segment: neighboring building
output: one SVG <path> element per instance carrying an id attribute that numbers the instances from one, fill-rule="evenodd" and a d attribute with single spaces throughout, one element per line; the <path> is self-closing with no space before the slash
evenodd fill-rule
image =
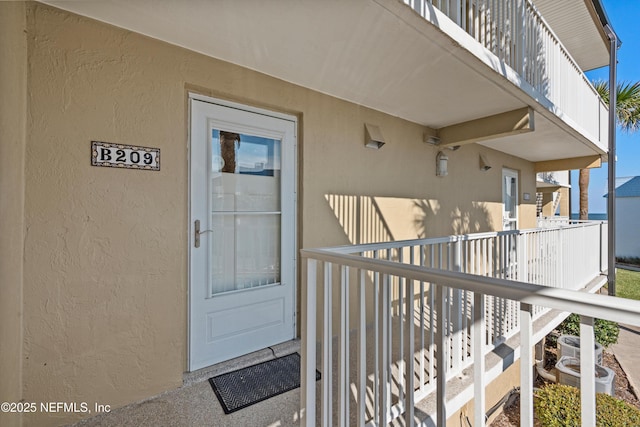
<path id="1" fill-rule="evenodd" d="M 640 225 L 638 212 L 640 212 L 640 176 L 616 178 L 615 191 L 616 202 L 615 209 L 616 218 L 615 243 L 616 257 L 636 258 L 640 258 Z"/>
<path id="2" fill-rule="evenodd" d="M 85 1 L 0 2 L 0 356 L 0 401 L 29 402 L 101 402 L 117 408 L 182 386 L 186 374 L 302 335 L 304 272 L 300 249 L 514 230 L 536 227 L 536 173 L 599 166 L 607 156 L 608 110 L 582 72 L 609 64 L 609 44 L 603 28 L 606 18 L 599 0 L 473 1 L 214 1 L 196 2 L 140 0 Z M 505 237 L 500 255 L 503 263 L 478 262 L 488 276 L 528 280 L 518 247 Z M 0 413 L 0 425 L 57 425 L 88 417 L 88 413 Z M 580 275 L 567 276 L 565 286 L 576 289 L 602 277 L 601 256 L 580 259 Z M 557 275 L 563 275 L 558 257 L 547 257 Z M 505 380 L 495 397 L 514 385 Z M 497 329 L 492 345 L 505 338 Z"/>
<path id="3" fill-rule="evenodd" d="M 555 216 L 570 217 L 570 171 L 554 171 L 552 172 L 546 172 L 538 173 L 536 178 L 537 204 L 537 216 L 550 217 Z"/>

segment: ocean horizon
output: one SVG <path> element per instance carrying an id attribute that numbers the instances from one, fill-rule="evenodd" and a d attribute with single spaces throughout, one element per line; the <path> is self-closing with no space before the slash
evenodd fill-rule
<path id="1" fill-rule="evenodd" d="M 597 220 L 601 221 L 603 220 L 607 220 L 607 214 L 605 213 L 589 213 L 588 215 L 588 219 L 591 220 Z M 572 213 L 570 218 L 575 220 L 579 219 L 579 214 L 577 213 Z"/>

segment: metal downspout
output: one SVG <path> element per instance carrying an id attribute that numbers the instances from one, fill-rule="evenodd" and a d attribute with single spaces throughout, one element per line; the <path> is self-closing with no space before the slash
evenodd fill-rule
<path id="1" fill-rule="evenodd" d="M 616 76 L 617 66 L 617 50 L 619 46 L 617 37 L 611 26 L 607 24 L 604 29 L 610 41 L 609 87 L 609 121 L 608 136 L 609 140 L 608 147 L 608 193 L 607 208 L 608 230 L 608 294 L 612 296 L 616 295 L 615 259 L 615 198 L 616 156 L 616 122 L 617 88 Z"/>

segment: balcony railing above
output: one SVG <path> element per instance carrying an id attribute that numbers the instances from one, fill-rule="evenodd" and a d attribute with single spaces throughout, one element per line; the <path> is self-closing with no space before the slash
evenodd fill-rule
<path id="1" fill-rule="evenodd" d="M 553 172 L 541 172 L 536 174 L 536 182 L 537 186 L 542 187 L 558 186 L 559 187 L 570 187 L 569 178 L 569 171 L 555 171 Z"/>
<path id="2" fill-rule="evenodd" d="M 502 64 L 511 68 L 537 95 L 541 95 L 550 102 L 545 106 L 577 127 L 587 136 L 600 143 L 601 147 L 606 147 L 608 138 L 607 128 L 608 118 L 608 109 L 584 73 L 539 12 L 529 0 L 405 0 L 403 1 L 430 22 L 437 22 L 445 16 L 456 24 L 494 55 Z M 542 104 L 546 104 L 537 98 Z"/>
<path id="3" fill-rule="evenodd" d="M 386 425 L 394 418 L 404 417 L 405 426 L 416 424 L 415 404 L 431 393 L 437 394 L 437 413 L 428 414 L 436 425 L 444 426 L 454 410 L 446 382 L 472 368 L 475 415 L 474 427 L 485 425 L 485 356 L 509 337 L 520 334 L 521 349 L 533 348 L 532 322 L 550 308 L 583 315 L 584 347 L 593 346 L 592 316 L 640 325 L 640 303 L 585 293 L 583 288 L 590 282 L 604 283 L 602 260 L 606 260 L 606 228 L 600 221 L 552 229 L 503 232 L 309 250 L 301 250 L 307 262 L 306 285 L 303 289 L 303 333 L 302 404 L 306 425 Z M 531 351 L 518 351 L 521 356 L 522 425 L 533 425 Z M 583 366 L 583 407 L 592 411 L 596 385 L 584 379 L 593 375 L 594 360 L 587 360 Z M 315 367 L 322 371 L 321 396 L 316 407 Z M 591 413 L 584 413 L 583 424 L 590 425 Z"/>
<path id="4" fill-rule="evenodd" d="M 541 216 L 537 218 L 537 224 L 538 228 L 556 228 L 569 226 L 582 225 L 587 225 L 595 222 L 591 220 L 579 220 L 571 219 L 566 216 Z M 596 221 L 603 224 L 603 228 L 607 223 L 607 221 Z"/>

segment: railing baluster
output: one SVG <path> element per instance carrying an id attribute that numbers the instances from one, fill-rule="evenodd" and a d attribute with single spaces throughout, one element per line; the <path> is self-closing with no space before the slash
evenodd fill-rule
<path id="1" fill-rule="evenodd" d="M 373 392 L 374 396 L 373 411 L 374 420 L 377 420 L 381 426 L 382 422 L 379 417 L 380 399 L 380 378 L 381 374 L 380 367 L 380 352 L 381 346 L 379 337 L 380 327 L 381 325 L 379 316 L 381 304 L 380 297 L 380 273 L 375 271 L 374 276 L 373 303 L 374 311 L 374 364 L 374 373 Z M 373 254 L 374 259 L 379 259 L 379 251 L 375 250 Z"/>
<path id="2" fill-rule="evenodd" d="M 462 327 L 461 325 L 462 330 L 461 334 L 462 338 L 462 347 L 461 351 L 462 355 L 461 360 L 462 363 L 466 362 L 468 358 L 469 334 L 468 331 L 470 326 L 469 324 L 468 315 L 470 310 L 469 303 L 469 294 L 467 290 L 462 290 Z"/>
<path id="3" fill-rule="evenodd" d="M 436 327 L 435 323 L 436 319 L 435 312 L 436 308 L 435 297 L 435 286 L 433 283 L 429 283 L 429 382 L 430 386 L 433 386 L 436 377 L 435 366 Z"/>
<path id="4" fill-rule="evenodd" d="M 521 376 L 520 397 L 521 404 L 520 413 L 520 426 L 533 427 L 533 363 L 532 350 L 533 346 L 532 337 L 533 332 L 532 325 L 531 305 L 527 304 L 521 303 L 520 312 L 521 361 L 520 372 Z"/>
<path id="5" fill-rule="evenodd" d="M 316 287 L 317 261 L 310 258 L 307 261 L 307 278 L 306 295 L 304 295 L 304 312 L 302 330 L 304 334 L 302 338 L 301 355 L 301 424 L 310 427 L 315 427 L 316 421 L 316 386 L 315 382 L 316 356 Z M 325 377 L 324 381 L 332 381 Z"/>
<path id="6" fill-rule="evenodd" d="M 420 304 L 419 302 L 420 312 L 419 320 L 420 328 L 420 338 L 419 371 L 419 381 L 420 391 L 423 392 L 425 388 L 425 362 L 424 364 L 425 351 L 425 282 L 420 280 Z M 420 245 L 420 265 L 424 267 L 425 259 L 425 249 L 424 245 Z"/>
<path id="7" fill-rule="evenodd" d="M 461 370 L 462 354 L 462 306 L 462 291 L 459 289 L 451 289 L 452 299 L 450 306 L 450 315 L 452 332 L 451 336 L 452 342 L 452 370 L 455 372 Z M 461 271 L 461 241 L 457 240 L 453 245 L 453 254 L 452 271 Z"/>
<path id="8" fill-rule="evenodd" d="M 349 416 L 350 383 L 349 368 L 349 267 L 343 265 L 341 268 L 340 293 L 340 329 L 339 352 L 339 391 L 340 413 L 339 423 L 340 427 L 346 427 L 350 425 Z"/>
<path id="9" fill-rule="evenodd" d="M 379 331 L 380 335 L 379 348 L 379 377 L 379 410 L 378 419 L 379 425 L 385 426 L 388 422 L 390 389 L 390 383 L 391 379 L 389 369 L 390 360 L 389 355 L 391 344 L 389 340 L 389 325 L 388 320 L 390 316 L 389 279 L 388 275 L 384 274 L 382 279 L 381 294 L 379 301 L 380 303 L 379 310 L 381 314 Z"/>
<path id="10" fill-rule="evenodd" d="M 366 363 L 367 359 L 366 350 L 366 273 L 362 268 L 359 272 L 358 295 L 358 316 L 359 320 L 358 349 L 358 359 L 357 402 L 358 406 L 357 419 L 357 423 L 358 427 L 364 427 L 366 419 L 366 403 L 367 381 Z"/>
<path id="11" fill-rule="evenodd" d="M 406 280 L 406 308 L 405 308 L 407 319 L 405 323 L 405 337 L 406 348 L 404 353 L 405 361 L 404 359 L 406 374 L 404 382 L 405 390 L 404 394 L 405 398 L 405 426 L 414 426 L 414 398 L 415 394 L 414 379 L 415 374 L 414 361 L 414 316 L 414 304 L 413 300 L 414 290 L 414 280 Z"/>
<path id="12" fill-rule="evenodd" d="M 397 276 L 387 275 L 387 285 L 386 289 L 387 307 L 386 325 L 387 331 L 387 342 L 385 348 L 387 362 L 385 368 L 387 372 L 386 376 L 388 383 L 386 400 L 387 404 L 386 410 L 388 419 L 390 418 L 392 405 L 392 391 L 391 384 L 393 380 L 393 365 L 394 361 L 393 356 L 393 311 L 392 307 L 394 282 Z"/>
<path id="13" fill-rule="evenodd" d="M 474 291 L 474 304 L 473 308 L 474 316 L 473 330 L 474 335 L 473 344 L 474 372 L 474 427 L 485 427 L 485 378 L 485 346 L 486 336 L 484 313 L 485 315 L 485 309 L 484 305 L 485 295 Z"/>
<path id="14" fill-rule="evenodd" d="M 595 415 L 596 401 L 595 365 L 594 350 L 595 345 L 594 334 L 594 318 L 580 315 L 580 384 L 581 406 L 581 425 L 584 427 L 596 427 L 596 413 Z"/>
<path id="15" fill-rule="evenodd" d="M 403 401 L 405 399 L 404 392 L 404 344 L 405 334 L 403 333 L 404 325 L 406 318 L 404 312 L 404 294 L 405 288 L 404 286 L 406 279 L 402 277 L 398 277 L 398 337 L 399 341 L 398 350 L 399 353 L 398 358 L 398 395 L 399 401 Z M 402 264 L 404 260 L 403 251 L 399 250 L 398 262 Z M 410 296 L 406 294 L 406 299 L 410 299 Z M 410 315 L 407 312 L 406 316 Z"/>
<path id="16" fill-rule="evenodd" d="M 332 298 L 332 264 L 328 262 L 324 263 L 323 314 L 324 319 L 323 332 L 323 345 L 322 362 L 323 370 L 322 393 L 322 406 L 321 417 L 322 425 L 329 425 L 333 424 L 332 413 L 333 396 L 332 389 L 332 379 L 333 377 L 332 364 L 333 351 L 332 346 L 333 339 Z"/>
<path id="17" fill-rule="evenodd" d="M 448 353 L 447 349 L 449 345 L 449 341 L 446 332 L 448 327 L 445 314 L 446 310 L 446 305 L 445 294 L 449 291 L 441 285 L 435 285 L 437 308 L 437 359 L 436 363 L 437 369 L 437 426 L 446 426 L 447 415 L 446 404 L 446 398 L 447 366 L 449 362 Z"/>

